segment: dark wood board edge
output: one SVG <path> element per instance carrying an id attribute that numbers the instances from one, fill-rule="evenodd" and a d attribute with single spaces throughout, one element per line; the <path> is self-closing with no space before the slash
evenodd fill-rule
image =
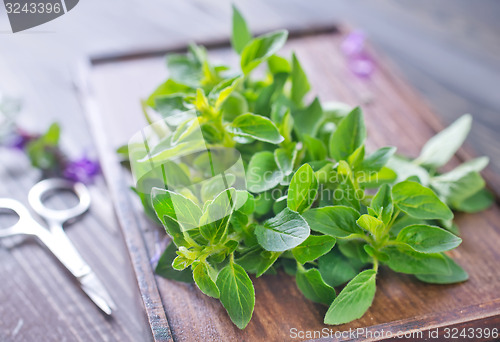
<path id="1" fill-rule="evenodd" d="M 99 157 L 101 169 L 104 175 L 120 227 L 128 249 L 130 259 L 133 266 L 143 303 L 154 341 L 159 342 L 173 342 L 172 334 L 157 286 L 153 269 L 150 264 L 145 243 L 139 222 L 134 211 L 130 197 L 130 189 L 122 176 L 123 172 L 116 154 L 109 144 L 103 125 L 99 109 L 94 97 L 92 88 L 89 82 L 90 72 L 90 65 L 88 60 L 79 62 L 76 72 L 76 86 L 94 141 Z"/>
<path id="2" fill-rule="evenodd" d="M 184 42 L 182 43 L 156 49 L 154 48 L 137 51 L 133 51 L 103 54 L 97 54 L 89 57 L 90 64 L 94 66 L 123 61 L 163 56 L 168 53 L 181 53 L 187 51 L 189 45 Z M 306 28 L 289 28 L 288 38 L 297 38 L 321 34 L 340 32 L 340 27 L 337 25 L 314 24 Z M 197 43 L 204 46 L 208 50 L 213 49 L 230 47 L 230 41 L 228 37 L 221 38 L 198 42 Z M 265 32 L 257 32 L 257 36 L 268 32 Z"/>
<path id="3" fill-rule="evenodd" d="M 136 274 L 143 300 L 155 341 L 173 341 L 172 336 L 164 308 L 160 305 L 150 305 L 157 299 L 161 301 L 153 271 L 145 277 L 142 273 L 144 269 L 144 262 L 150 267 L 141 230 L 138 222 L 133 213 L 131 203 L 123 197 L 129 196 L 128 189 L 123 178 L 114 176 L 121 173 L 119 162 L 113 150 L 108 143 L 99 119 L 97 104 L 93 102 L 90 85 L 84 83 L 86 91 L 79 88 L 86 113 L 100 157 L 101 162 L 106 158 L 103 168 L 104 175 L 114 199 L 121 199 L 113 202 L 117 213 L 125 211 L 126 217 L 119 219 Z M 395 321 L 367 327 L 368 331 L 378 331 L 382 329 L 396 333 L 401 330 L 410 332 L 415 331 L 428 331 L 432 329 L 448 327 L 465 327 L 476 321 L 479 326 L 483 322 L 490 322 L 492 318 L 497 321 L 500 316 L 500 300 L 475 305 L 449 312 L 444 315 L 440 312 L 399 321 Z M 157 57 L 170 53 L 183 52 L 187 50 L 188 44 L 180 44 L 164 48 L 112 54 L 91 56 L 84 64 L 87 71 L 92 67 L 115 62 L 120 62 L 145 58 Z M 333 25 L 331 26 L 318 26 L 303 30 L 290 30 L 290 38 L 298 38 L 310 35 L 329 33 L 346 32 L 346 25 Z M 405 87 L 411 87 L 395 66 L 380 54 L 376 53 L 377 58 L 384 61 L 378 65 L 389 75 L 394 74 L 393 80 Z M 423 115 L 431 128 L 436 132 L 445 128 L 441 120 L 429 110 L 424 110 Z M 225 48 L 230 47 L 230 41 L 226 38 L 199 43 L 208 49 Z M 460 149 L 457 155 L 460 160 L 470 159 L 476 155 L 473 151 L 466 147 Z M 498 179 L 497 175 L 486 170 L 486 179 L 492 182 Z M 498 204 L 500 193 L 493 187 L 493 191 Z M 386 340 L 385 338 L 363 339 L 363 341 L 377 341 Z M 317 339 L 312 341 L 317 342 L 329 341 L 332 339 Z M 452 321 L 446 321 L 445 317 L 453 317 Z M 340 341 L 356 341 L 356 339 L 344 339 Z M 131 227 L 123 226 L 130 223 Z M 136 253 L 142 254 L 136 257 Z M 413 94 L 417 93 L 412 89 Z"/>

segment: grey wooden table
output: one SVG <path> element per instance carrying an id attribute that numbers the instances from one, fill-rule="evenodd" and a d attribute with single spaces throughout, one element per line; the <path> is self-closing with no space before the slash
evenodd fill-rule
<path id="1" fill-rule="evenodd" d="M 341 21 L 365 30 L 370 40 L 396 63 L 414 86 L 421 91 L 446 124 L 466 112 L 473 113 L 475 120 L 470 143 L 478 153 L 492 156 L 492 170 L 500 171 L 500 151 L 497 147 L 500 139 L 500 98 L 498 91 L 500 76 L 500 3 L 493 0 L 474 2 L 463 0 L 421 0 L 417 2 L 379 0 L 367 1 L 295 0 L 249 1 L 236 1 L 255 32 L 284 27 L 306 28 L 319 23 L 327 24 Z M 21 96 L 25 104 L 20 120 L 22 125 L 35 131 L 43 130 L 53 121 L 58 120 L 63 127 L 63 146 L 74 156 L 86 148 L 91 154 L 94 150 L 73 85 L 73 68 L 76 61 L 89 55 L 133 51 L 176 45 L 191 40 L 200 42 L 228 36 L 230 23 L 230 1 L 186 0 L 181 1 L 151 0 L 146 2 L 137 0 L 82 0 L 74 10 L 50 23 L 23 33 L 10 34 L 4 8 L 0 4 L 0 89 L 8 93 Z M 70 238 L 110 289 L 119 308 L 113 319 L 106 319 L 81 292 L 71 279 L 50 255 L 31 240 L 3 243 L 0 247 L 0 341 L 141 341 L 150 339 L 134 278 L 105 184 L 100 178 L 91 189 L 93 201 L 91 212 L 68 229 Z M 26 202 L 27 191 L 39 177 L 23 156 L 12 151 L 0 150 L 0 197 L 8 196 Z"/>

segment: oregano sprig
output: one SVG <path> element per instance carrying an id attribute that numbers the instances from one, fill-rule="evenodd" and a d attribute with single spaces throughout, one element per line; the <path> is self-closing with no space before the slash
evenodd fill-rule
<path id="1" fill-rule="evenodd" d="M 233 7 L 232 47 L 240 57 L 239 69 L 235 70 L 211 63 L 203 46 L 191 45 L 186 54 L 174 54 L 167 57 L 169 76 L 143 103 L 146 119 L 152 124 L 155 117 L 162 119 L 162 125 L 154 125 L 145 150 L 131 143 L 128 148 L 137 181 L 136 188 L 147 213 L 161 223 L 172 240 L 156 267 L 156 272 L 167 278 L 187 282 L 194 281 L 202 292 L 221 301 L 235 325 L 242 329 L 250 322 L 255 302 L 255 293 L 250 275 L 276 274 L 280 268 L 295 277 L 295 282 L 306 298 L 330 306 L 324 318 L 325 324 L 342 324 L 362 317 L 369 308 L 375 295 L 378 270 L 383 266 L 398 272 L 415 275 L 420 281 L 441 284 L 467 280 L 467 273 L 445 253 L 462 243 L 452 227 L 453 212 L 449 209 L 472 211 L 486 208 L 491 202 L 479 172 L 487 165 L 487 159 L 479 158 L 468 162 L 447 173 L 439 174 L 438 169 L 452 157 L 467 135 L 471 120 L 467 115 L 433 138 L 423 148 L 420 157 L 413 161 L 395 155 L 396 147 L 385 147 L 369 152 L 365 145 L 367 134 L 362 108 L 336 103 L 324 103 L 308 96 L 311 85 L 297 55 L 286 58 L 277 54 L 287 39 L 287 32 L 282 30 L 253 37 L 240 12 Z M 255 69 L 264 70 L 264 76 L 259 76 Z M 345 285 L 338 295 L 335 288 Z M 237 165 L 242 165 L 243 176 L 238 170 Z"/>

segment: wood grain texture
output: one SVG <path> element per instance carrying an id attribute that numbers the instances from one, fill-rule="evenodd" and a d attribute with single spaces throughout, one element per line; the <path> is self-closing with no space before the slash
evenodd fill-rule
<path id="1" fill-rule="evenodd" d="M 470 273 L 470 280 L 462 284 L 448 285 L 433 285 L 420 283 L 412 276 L 397 274 L 382 266 L 377 282 L 377 293 L 373 305 L 362 319 L 337 327 L 322 325 L 327 307 L 307 301 L 297 289 L 293 278 L 281 273 L 277 276 L 264 276 L 253 280 L 256 294 L 256 305 L 253 319 L 244 331 L 237 329 L 230 321 L 219 302 L 204 295 L 193 285 L 179 283 L 156 277 L 156 282 L 174 341 L 254 341 L 258 340 L 277 341 L 290 340 L 290 329 L 316 331 L 326 328 L 338 331 L 367 327 L 373 331 L 383 329 L 395 332 L 400 330 L 419 331 L 454 325 L 466 325 L 473 321 L 481 322 L 500 316 L 500 253 L 497 248 L 500 241 L 500 208 L 496 205 L 483 213 L 470 215 L 457 214 L 456 221 L 462 232 L 463 244 L 449 254 Z M 324 34 L 316 36 L 292 40 L 285 46 L 286 55 L 294 49 L 309 77 L 315 93 L 323 100 L 341 100 L 353 105 L 362 105 L 366 117 L 369 140 L 368 144 L 371 149 L 385 145 L 397 146 L 400 153 L 416 156 L 424 142 L 440 128 L 440 124 L 428 107 L 396 73 L 385 67 L 386 61 L 381 55 L 377 57 L 378 69 L 370 80 L 357 79 L 347 67 L 339 48 L 342 34 Z M 163 58 L 144 58 L 100 65 L 93 68 L 90 76 L 100 111 L 99 122 L 104 128 L 108 142 L 107 152 L 103 149 L 104 156 L 109 156 L 113 150 L 146 125 L 141 119 L 138 98 L 145 96 L 166 77 Z M 135 200 L 136 210 L 146 249 L 150 255 L 154 252 L 158 227 L 154 227 L 140 212 L 140 204 Z M 227 50 L 220 49 L 212 51 L 213 58 L 234 64 Z M 131 192 L 120 192 L 114 196 L 132 196 Z M 135 247 L 128 250 L 133 256 L 144 251 L 136 251 Z M 490 186 L 498 186 L 495 179 L 491 178 Z M 107 174 L 107 178 L 115 179 L 117 174 Z M 124 208 L 117 206 L 119 214 Z"/>

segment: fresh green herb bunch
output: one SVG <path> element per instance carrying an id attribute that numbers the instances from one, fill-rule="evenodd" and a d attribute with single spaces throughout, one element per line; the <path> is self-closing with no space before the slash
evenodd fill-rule
<path id="1" fill-rule="evenodd" d="M 213 164 L 211 160 L 179 160 L 172 164 L 172 156 L 194 148 L 193 131 L 200 130 L 208 149 L 221 147 L 238 149 L 245 166 L 247 191 L 233 187 L 234 180 L 226 178 L 223 189 L 207 186 L 176 189 L 176 184 L 153 189 L 151 198 L 147 192 L 138 191 L 147 212 L 161 221 L 172 240 L 159 261 L 156 272 L 166 278 L 195 283 L 203 293 L 220 300 L 234 323 L 243 330 L 250 321 L 255 303 L 254 287 L 248 274 L 275 274 L 279 268 L 294 276 L 298 287 L 308 299 L 330 306 L 323 321 L 327 324 L 342 324 L 360 318 L 370 306 L 375 294 L 378 268 L 382 264 L 397 272 L 415 275 L 420 281 L 440 284 L 460 282 L 468 278 L 468 274 L 445 253 L 459 245 L 461 240 L 451 223 L 453 214 L 449 206 L 457 210 L 476 211 L 486 208 L 492 201 L 478 172 L 487 164 L 487 159 L 480 158 L 464 164 L 445 174 L 438 175 L 436 169 L 448 162 L 462 143 L 470 127 L 470 116 L 465 116 L 428 142 L 415 162 L 394 155 L 395 147 L 383 147 L 370 154 L 365 153 L 366 130 L 361 108 L 347 109 L 345 105 L 321 104 L 318 97 L 305 105 L 304 98 L 311 88 L 307 77 L 295 55 L 289 60 L 276 54 L 287 39 L 287 31 L 278 31 L 253 38 L 240 13 L 234 8 L 232 43 L 234 49 L 240 56 L 240 70 L 211 64 L 204 49 L 193 44 L 186 55 L 176 54 L 167 56 L 169 79 L 158 87 L 144 103 L 144 111 L 150 123 L 156 114 L 170 122 L 171 135 L 162 129 L 154 130 L 158 142 L 138 163 L 156 163 L 175 171 L 176 182 L 181 185 L 194 184 L 195 168 L 205 169 Z M 256 77 L 254 70 L 265 71 L 262 77 Z M 334 289 L 348 283 L 338 295 Z M 183 117 L 184 113 L 194 113 L 195 117 Z"/>

